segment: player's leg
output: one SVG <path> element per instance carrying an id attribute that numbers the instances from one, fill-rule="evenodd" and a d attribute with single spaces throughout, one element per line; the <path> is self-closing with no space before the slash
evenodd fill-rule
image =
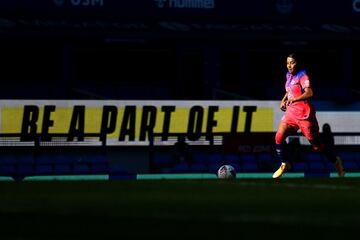
<path id="1" fill-rule="evenodd" d="M 279 125 L 278 129 L 275 136 L 275 148 L 277 156 L 281 163 L 283 163 L 287 162 L 287 157 L 285 151 L 285 144 L 286 144 L 285 140 L 286 138 L 289 134 L 289 127 L 287 123 L 283 122 L 282 121 Z"/>
<path id="2" fill-rule="evenodd" d="M 279 125 L 278 129 L 275 136 L 275 146 L 276 154 L 281 163 L 280 167 L 274 172 L 273 177 L 274 178 L 280 178 L 286 170 L 290 169 L 290 163 L 288 159 L 287 158 L 286 150 L 285 146 L 286 144 L 285 140 L 287 136 L 293 132 L 296 132 L 296 129 L 283 120 Z"/>
<path id="3" fill-rule="evenodd" d="M 319 152 L 325 155 L 326 158 L 334 164 L 335 168 L 337 171 L 339 177 L 344 177 L 345 173 L 341 158 L 337 156 L 336 155 L 332 150 L 328 148 L 324 145 L 316 138 L 315 139 L 309 140 L 314 150 L 314 151 Z"/>
<path id="4" fill-rule="evenodd" d="M 338 157 L 336 155 L 332 149 L 328 148 L 322 143 L 320 138 L 318 122 L 317 122 L 316 118 L 312 118 L 314 119 L 301 121 L 300 128 L 303 134 L 308 140 L 312 146 L 312 147 L 315 152 L 319 152 L 324 155 L 330 161 L 334 164 L 340 178 L 344 176 L 344 170 L 341 159 Z"/>
<path id="5" fill-rule="evenodd" d="M 340 158 L 336 155 L 333 150 L 328 148 L 323 144 L 322 144 L 318 138 L 317 136 L 315 139 L 309 140 L 314 150 L 314 151 L 322 153 L 326 158 L 334 164 L 335 168 L 337 171 L 339 177 L 344 177 L 345 173 L 341 158 Z"/>

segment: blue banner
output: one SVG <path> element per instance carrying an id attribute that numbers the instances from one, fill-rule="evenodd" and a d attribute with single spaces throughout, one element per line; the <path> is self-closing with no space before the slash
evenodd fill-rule
<path id="1" fill-rule="evenodd" d="M 215 20 L 226 20 L 230 19 L 237 20 L 256 19 L 260 20 L 313 21 L 330 21 L 335 22 L 352 21 L 360 18 L 360 0 L 340 0 L 336 1 L 322 0 L 249 0 L 245 1 L 241 0 L 31 0 L 2 0 L 0 3 L 0 14 L 8 13 L 14 16 L 35 16 L 39 17 L 43 16 L 84 17 L 92 17 L 146 18 L 149 17 L 157 19 L 164 17 L 179 18 L 185 20 L 189 18 L 203 18 Z"/>

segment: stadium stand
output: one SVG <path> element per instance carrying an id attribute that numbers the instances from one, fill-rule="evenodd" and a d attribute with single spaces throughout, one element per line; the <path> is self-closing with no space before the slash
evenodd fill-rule
<path id="1" fill-rule="evenodd" d="M 140 0 L 147 8 L 138 8 L 140 4 L 129 1 L 115 1 L 97 6 L 104 1 L 86 1 L 90 5 L 81 7 L 71 5 L 83 1 L 70 1 L 65 7 L 61 5 L 64 1 L 49 1 L 45 5 L 42 0 L 32 4 L 16 0 L 0 2 L 0 38 L 1 66 L 0 79 L 2 83 L 0 98 L 18 101 L 29 100 L 146 100 L 152 101 L 199 100 L 261 100 L 278 100 L 284 95 L 283 82 L 285 71 L 283 56 L 291 51 L 301 52 L 306 58 L 310 76 L 314 78 L 315 102 L 318 111 L 359 111 L 360 75 L 356 67 L 360 65 L 358 9 L 348 1 L 338 1 L 334 4 L 329 4 L 325 1 L 271 1 L 261 0 L 256 4 L 250 1 L 246 4 L 241 1 L 225 1 L 225 3 L 205 5 L 214 1 L 196 1 L 196 6 L 184 4 L 193 1 L 150 1 Z M 95 174 L 128 175 L 130 166 L 122 158 L 110 154 L 122 150 L 133 151 L 133 158 L 139 158 L 138 153 L 149 154 L 149 166 L 142 166 L 152 173 L 190 172 L 195 173 L 213 173 L 222 164 L 231 164 L 240 172 L 271 172 L 278 163 L 270 148 L 265 152 L 245 151 L 246 144 L 241 145 L 242 150 L 226 151 L 230 143 L 225 139 L 223 149 L 211 145 L 193 148 L 192 163 L 175 163 L 170 146 L 163 146 L 152 149 L 137 147 L 79 147 L 51 146 L 34 151 L 34 147 L 0 146 L 5 149 L 0 153 L 0 174 L 18 179 L 31 175 L 80 175 Z M 292 171 L 334 171 L 333 166 L 316 154 L 306 150 L 293 164 Z M 360 171 L 360 155 L 355 146 L 348 145 L 340 148 L 339 154 L 348 172 Z M 288 7 L 279 9 L 279 2 Z M 181 8 L 175 2 L 185 2 Z M 301 13 L 303 9 L 309 9 L 305 15 Z M 268 140 L 268 136 L 254 140 Z M 259 65 L 259 58 L 263 64 Z"/>

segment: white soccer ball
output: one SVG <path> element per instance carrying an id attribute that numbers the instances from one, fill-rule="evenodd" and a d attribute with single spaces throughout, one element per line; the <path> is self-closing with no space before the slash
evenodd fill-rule
<path id="1" fill-rule="evenodd" d="M 230 165 L 222 165 L 218 170 L 217 175 L 219 179 L 231 179 L 236 178 L 236 171 L 234 167 Z"/>

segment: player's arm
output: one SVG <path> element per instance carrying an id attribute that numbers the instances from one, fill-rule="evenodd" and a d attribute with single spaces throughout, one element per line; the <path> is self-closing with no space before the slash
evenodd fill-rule
<path id="1" fill-rule="evenodd" d="M 286 92 L 280 103 L 280 108 L 282 111 L 286 111 L 286 110 L 287 105 L 288 93 Z"/>
<path id="2" fill-rule="evenodd" d="M 287 100 L 288 104 L 295 103 L 293 102 L 303 101 L 308 99 L 312 97 L 313 96 L 313 92 L 311 88 L 309 87 L 305 87 L 304 89 L 304 93 L 298 97 L 293 99 L 289 99 Z"/>
<path id="3" fill-rule="evenodd" d="M 313 92 L 311 86 L 309 77 L 305 74 L 300 78 L 300 82 L 301 86 L 304 90 L 303 94 L 298 97 L 292 99 L 288 99 L 288 104 L 290 104 L 294 102 L 303 101 L 308 99 L 312 97 L 313 96 Z"/>

